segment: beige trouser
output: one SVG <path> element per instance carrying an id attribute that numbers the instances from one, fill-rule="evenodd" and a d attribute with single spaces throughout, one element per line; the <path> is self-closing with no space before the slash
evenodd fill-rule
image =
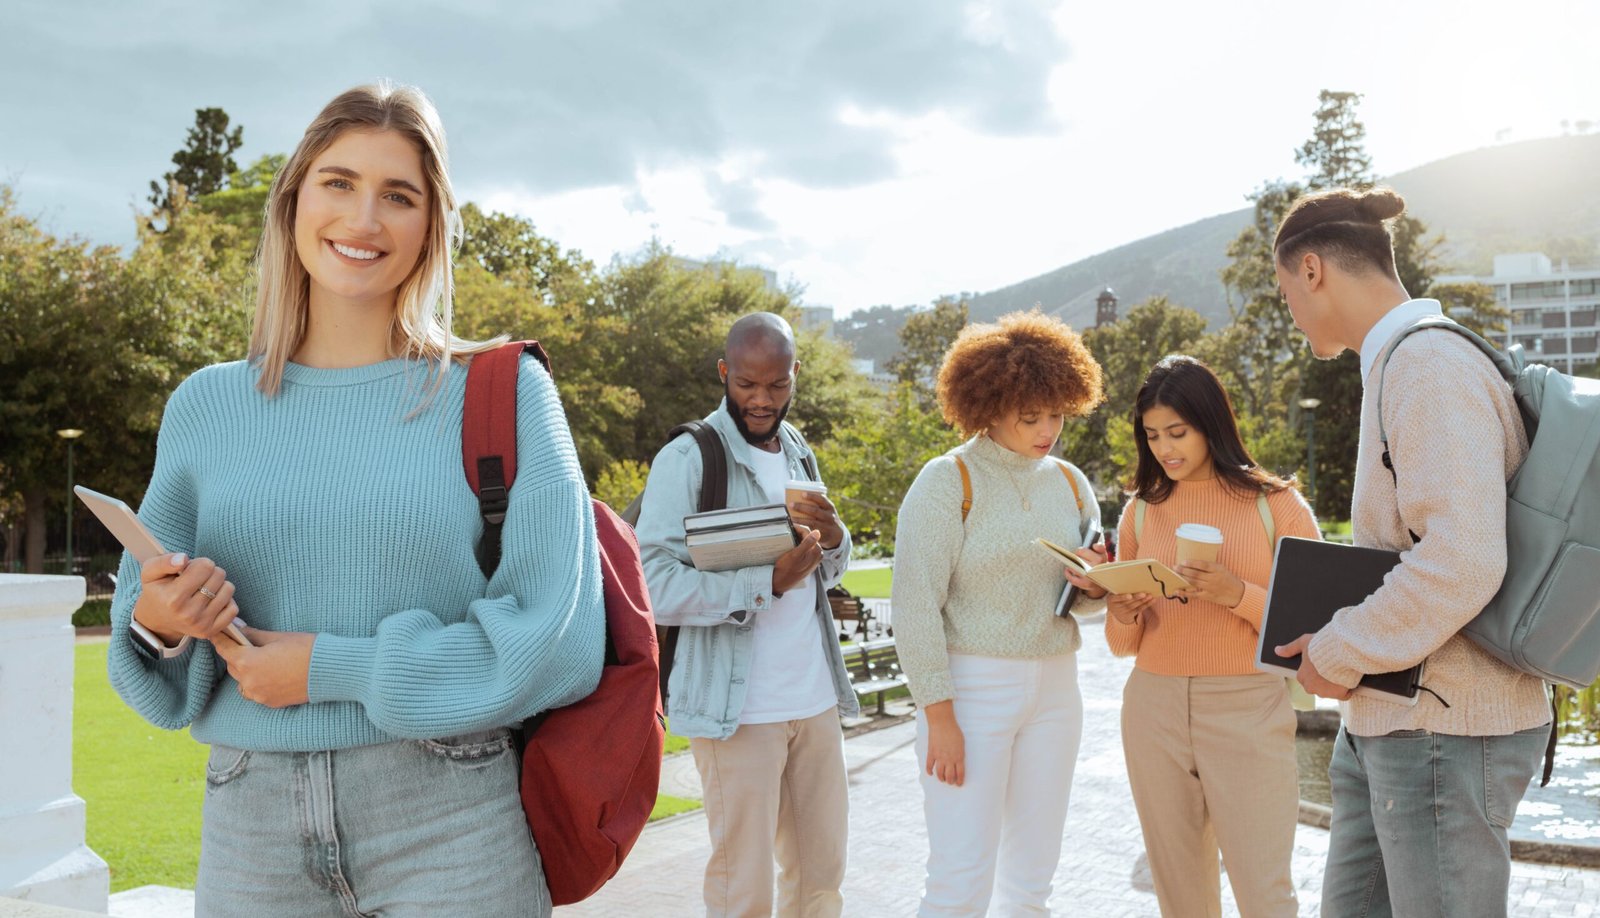
<path id="1" fill-rule="evenodd" d="M 748 917 L 773 915 L 774 855 L 781 869 L 777 907 L 780 916 L 840 916 L 842 906 L 841 886 L 845 871 L 848 821 L 847 783 L 838 715 L 833 708 L 811 718 L 768 724 L 744 724 L 728 740 L 691 739 L 691 748 L 701 777 L 712 848 L 705 872 L 704 897 L 708 916 Z"/>
<path id="2" fill-rule="evenodd" d="M 1298 784 L 1294 740 L 1296 722 L 1283 677 L 1265 673 L 1239 676 L 1162 676 L 1135 669 L 1126 684 L 1122 712 L 1122 736 L 1129 777 L 1161 912 L 1167 918 L 1221 915 L 1218 847 L 1242 916 L 1295 916 L 1298 904 L 1289 870 L 1298 812 Z"/>

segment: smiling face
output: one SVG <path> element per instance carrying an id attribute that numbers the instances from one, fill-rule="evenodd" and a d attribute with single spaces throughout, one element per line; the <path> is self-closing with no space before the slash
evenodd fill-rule
<path id="1" fill-rule="evenodd" d="M 312 303 L 334 298 L 357 303 L 376 303 L 392 309 L 400 286 L 416 267 L 429 231 L 430 203 L 420 150 L 398 132 L 354 130 L 346 131 L 313 160 L 297 193 L 294 236 L 297 255 L 310 277 Z"/>
<path id="2" fill-rule="evenodd" d="M 1011 451 L 1030 458 L 1039 459 L 1049 455 L 1061 433 L 1064 426 L 1065 415 L 1059 411 L 1049 411 L 1034 407 L 1012 411 L 999 422 L 989 428 L 987 434 L 992 441 Z"/>
<path id="3" fill-rule="evenodd" d="M 1211 454 L 1205 435 L 1169 407 L 1157 404 L 1145 411 L 1140 420 L 1148 447 L 1168 478 L 1174 481 L 1210 479 L 1214 474 Z"/>

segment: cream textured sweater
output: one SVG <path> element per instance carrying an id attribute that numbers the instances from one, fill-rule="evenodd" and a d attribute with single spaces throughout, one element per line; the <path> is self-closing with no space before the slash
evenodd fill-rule
<path id="1" fill-rule="evenodd" d="M 980 436 L 927 463 L 907 493 L 899 512 L 892 594 L 893 624 L 901 663 L 916 703 L 924 706 L 955 697 L 948 662 L 951 653 L 1013 658 L 1038 658 L 1075 652 L 1081 643 L 1076 621 L 1052 615 L 1065 583 L 1063 567 L 1032 542 L 1039 537 L 1076 548 L 1083 525 L 1071 488 L 1053 457 L 1034 461 Z M 962 484 L 953 455 L 961 455 L 972 477 L 973 504 L 964 526 L 961 518 Z M 1087 478 L 1078 469 L 1071 469 L 1084 503 L 1084 516 L 1099 523 L 1099 507 Z M 1104 605 L 1080 598 L 1078 612 Z"/>
<path id="2" fill-rule="evenodd" d="M 1255 496 L 1235 494 L 1219 478 L 1177 482 L 1166 501 L 1147 505 L 1142 542 L 1135 534 L 1136 511 L 1131 500 L 1122 514 L 1118 543 L 1120 559 L 1150 558 L 1176 568 L 1176 529 L 1187 522 L 1217 526 L 1225 537 L 1217 559 L 1245 584 L 1243 598 L 1234 609 L 1195 597 L 1187 604 L 1159 597 L 1129 625 L 1107 616 L 1104 633 L 1114 655 L 1137 654 L 1135 666 L 1150 673 L 1177 676 L 1242 675 L 1256 673 L 1255 656 L 1276 544 L 1270 544 Z M 1287 488 L 1266 496 L 1277 537 L 1321 538 L 1311 510 L 1298 492 Z"/>
<path id="3" fill-rule="evenodd" d="M 1383 465 L 1377 413 L 1377 363 L 1365 381 L 1352 513 L 1354 544 L 1404 552 L 1401 564 L 1364 603 L 1339 611 L 1309 646 L 1311 660 L 1327 679 L 1353 687 L 1361 674 L 1394 671 L 1426 659 L 1423 685 L 1443 698 L 1449 708 L 1425 691 L 1414 708 L 1357 694 L 1346 705 L 1346 728 L 1355 735 L 1370 736 L 1417 728 L 1450 735 L 1503 735 L 1548 723 L 1551 714 L 1541 681 L 1504 665 L 1458 633 L 1496 593 L 1505 573 L 1505 485 L 1527 454 L 1527 439 L 1508 385 L 1472 343 L 1449 331 L 1430 329 L 1406 338 L 1395 350 L 1384 381 L 1383 412 L 1396 479 Z M 1408 529 L 1422 538 L 1414 547 Z"/>

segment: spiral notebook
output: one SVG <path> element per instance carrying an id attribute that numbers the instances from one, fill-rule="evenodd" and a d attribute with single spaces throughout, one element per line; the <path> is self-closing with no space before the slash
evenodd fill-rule
<path id="1" fill-rule="evenodd" d="M 1295 676 L 1302 659 L 1298 656 L 1287 658 L 1275 655 L 1273 648 L 1324 628 L 1338 610 L 1359 604 L 1381 587 L 1387 574 L 1400 562 L 1398 552 L 1285 536 L 1278 541 L 1257 648 L 1257 668 Z M 1354 692 L 1394 703 L 1415 705 L 1424 667 L 1420 663 L 1403 671 L 1364 675 Z"/>

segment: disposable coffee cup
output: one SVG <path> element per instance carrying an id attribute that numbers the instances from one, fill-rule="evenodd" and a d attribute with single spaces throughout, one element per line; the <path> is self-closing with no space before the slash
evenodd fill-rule
<path id="1" fill-rule="evenodd" d="M 786 483 L 785 496 L 785 504 L 791 516 L 796 512 L 796 503 L 810 495 L 827 495 L 827 488 L 823 483 L 803 480 L 791 480 Z"/>
<path id="2" fill-rule="evenodd" d="M 1215 562 L 1224 538 L 1221 531 L 1215 527 L 1201 524 L 1188 523 L 1180 526 L 1176 531 L 1177 550 L 1176 555 L 1179 564 L 1189 561 L 1200 561 Z"/>

